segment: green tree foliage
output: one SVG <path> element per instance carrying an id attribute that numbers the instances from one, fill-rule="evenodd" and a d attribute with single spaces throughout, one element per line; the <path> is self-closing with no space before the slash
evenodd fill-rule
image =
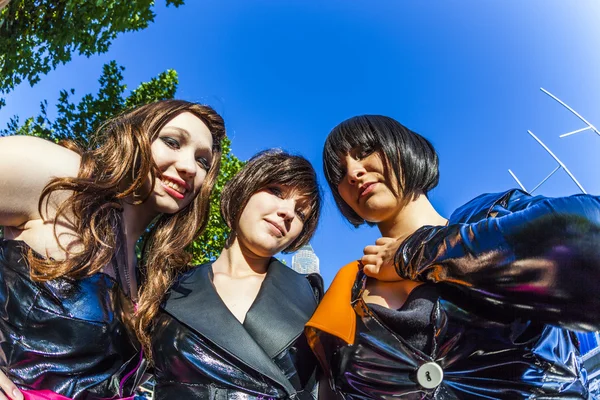
<path id="1" fill-rule="evenodd" d="M 48 103 L 46 99 L 40 103 L 40 115 L 33 117 L 27 118 L 22 125 L 18 116 L 11 118 L 6 129 L 0 131 L 0 136 L 15 134 L 37 136 L 57 142 L 64 139 L 74 140 L 84 147 L 88 144 L 89 134 L 95 131 L 101 123 L 116 115 L 125 109 L 163 99 L 173 98 L 177 89 L 178 79 L 176 71 L 168 70 L 142 84 L 125 98 L 126 85 L 122 84 L 124 68 L 113 61 L 103 66 L 103 71 L 99 80 L 100 88 L 97 94 L 87 94 L 77 103 L 71 101 L 71 97 L 75 94 L 75 89 L 61 90 L 56 107 L 58 116 L 52 120 L 48 114 Z"/>
<path id="2" fill-rule="evenodd" d="M 6 94 L 23 81 L 33 85 L 40 81 L 40 76 L 69 61 L 74 53 L 87 56 L 106 52 L 119 33 L 144 29 L 154 20 L 155 15 L 152 9 L 155 0 L 11 0 L 0 12 L 0 94 Z M 166 6 L 173 5 L 178 8 L 185 0 L 166 0 Z M 0 108 L 4 103 L 4 99 L 0 99 Z"/>
<path id="3" fill-rule="evenodd" d="M 224 246 L 229 233 L 229 229 L 222 219 L 220 213 L 220 197 L 222 189 L 226 182 L 238 172 L 245 164 L 231 153 L 230 142 L 228 138 L 223 141 L 223 149 L 221 161 L 221 168 L 215 189 L 211 197 L 209 221 L 206 229 L 201 238 L 193 243 L 189 249 L 193 256 L 194 264 L 204 263 L 217 257 Z"/>
<path id="4" fill-rule="evenodd" d="M 48 104 L 45 100 L 40 104 L 40 115 L 28 118 L 21 124 L 18 117 L 13 117 L 6 128 L 0 131 L 0 136 L 15 135 L 28 135 L 37 136 L 57 142 L 64 139 L 75 140 L 85 147 L 89 142 L 90 134 L 94 132 L 101 123 L 128 108 L 163 99 L 174 98 L 179 79 L 175 70 L 168 70 L 147 82 L 141 83 L 137 88 L 126 95 L 127 86 L 122 83 L 124 68 L 113 61 L 103 66 L 103 72 L 99 80 L 100 88 L 97 94 L 85 94 L 79 102 L 72 102 L 71 98 L 75 93 L 74 89 L 61 91 L 56 108 L 58 117 L 52 118 L 47 114 Z M 211 199 L 209 223 L 202 237 L 190 246 L 194 263 L 201 263 L 216 257 L 224 246 L 229 230 L 220 217 L 219 198 L 224 184 L 241 169 L 244 163 L 232 154 L 229 139 L 224 139 L 221 171 Z"/>

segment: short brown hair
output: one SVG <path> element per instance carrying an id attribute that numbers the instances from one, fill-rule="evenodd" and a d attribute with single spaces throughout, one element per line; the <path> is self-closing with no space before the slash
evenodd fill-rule
<path id="1" fill-rule="evenodd" d="M 292 155 L 284 151 L 271 149 L 259 153 L 252 157 L 237 175 L 232 178 L 224 187 L 221 194 L 221 214 L 224 220 L 231 229 L 235 230 L 242 212 L 252 195 L 266 188 L 270 185 L 282 185 L 290 188 L 307 197 L 310 209 L 304 221 L 302 232 L 283 252 L 291 252 L 295 251 L 311 240 L 317 226 L 321 209 L 321 191 L 318 185 L 316 173 L 309 161 L 302 156 Z"/>

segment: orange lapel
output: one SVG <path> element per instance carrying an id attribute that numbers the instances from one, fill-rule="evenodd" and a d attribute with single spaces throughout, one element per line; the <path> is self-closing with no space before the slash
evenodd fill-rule
<path id="1" fill-rule="evenodd" d="M 353 344 L 355 335 L 356 325 L 356 315 L 351 303 L 352 288 L 354 284 L 359 268 L 359 262 L 355 261 L 340 269 L 312 317 L 305 326 L 307 327 L 314 328 L 338 337 L 349 344 Z"/>

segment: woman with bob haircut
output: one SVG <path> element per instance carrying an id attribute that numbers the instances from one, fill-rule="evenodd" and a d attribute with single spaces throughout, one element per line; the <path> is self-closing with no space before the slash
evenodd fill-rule
<path id="1" fill-rule="evenodd" d="M 4 238 L 0 240 L 0 362 L 3 373 L 1 384 L 4 393 L 14 399 L 103 399 L 130 398 L 143 372 L 141 347 L 134 332 L 144 337 L 146 316 L 157 293 L 165 292 L 175 270 L 183 268 L 191 260 L 185 249 L 206 225 L 209 208 L 209 198 L 219 171 L 222 139 L 225 133 L 223 119 L 210 107 L 181 100 L 165 100 L 142 106 L 119 115 L 101 126 L 87 149 L 68 142 L 66 148 L 38 138 L 18 136 L 0 138 L 0 169 L 5 172 L 0 180 L 0 225 L 4 225 Z M 137 266 L 135 246 L 140 237 L 145 238 L 141 261 Z M 136 322 L 133 311 L 136 303 L 140 317 Z"/>
<path id="2" fill-rule="evenodd" d="M 570 329 L 600 330 L 600 298 L 597 294 L 597 283 L 600 278 L 600 198 L 586 195 L 558 198 L 534 197 L 520 190 L 481 195 L 458 209 L 447 220 L 438 214 L 426 195 L 438 184 L 438 156 L 429 141 L 387 116 L 363 115 L 346 120 L 333 129 L 326 141 L 323 154 L 325 175 L 340 211 L 355 227 L 365 222 L 377 225 L 383 237 L 364 249 L 364 256 L 340 270 L 306 328 L 309 343 L 329 379 L 331 389 L 344 399 L 471 399 L 588 398 L 587 375 L 580 358 L 577 341 Z"/>
<path id="3" fill-rule="evenodd" d="M 271 150 L 257 154 L 223 187 L 220 212 L 231 230 L 225 248 L 215 261 L 197 267 L 182 276 L 171 289 L 156 318 L 152 336 L 153 357 L 156 382 L 154 397 L 159 400 L 192 398 L 211 399 L 310 399 L 315 382 L 316 359 L 310 350 L 303 332 L 304 326 L 314 311 L 323 291 L 322 280 L 318 274 L 302 276 L 272 257 L 281 251 L 292 252 L 307 244 L 314 233 L 320 215 L 321 197 L 314 170 L 306 158 Z"/>

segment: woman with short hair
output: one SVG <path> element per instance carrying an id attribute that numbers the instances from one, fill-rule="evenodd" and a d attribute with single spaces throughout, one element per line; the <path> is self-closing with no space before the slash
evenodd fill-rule
<path id="1" fill-rule="evenodd" d="M 305 158 L 274 150 L 257 154 L 223 188 L 221 200 L 221 214 L 232 231 L 224 249 L 215 261 L 197 267 L 182 276 L 172 288 L 156 317 L 152 335 L 152 350 L 156 383 L 154 396 L 158 399 L 200 398 L 205 399 L 310 399 L 315 384 L 316 362 L 303 333 L 303 328 L 315 309 L 322 293 L 322 281 L 318 275 L 303 276 L 273 258 L 279 252 L 293 252 L 308 242 L 315 232 L 320 212 L 321 198 L 314 169 Z"/>
<path id="2" fill-rule="evenodd" d="M 323 156 L 326 177 L 340 211 L 355 227 L 364 223 L 376 224 L 384 238 L 365 248 L 363 257 L 340 270 L 307 326 L 307 336 L 334 392 L 346 399 L 471 399 L 588 398 L 587 377 L 580 358 L 577 341 L 569 329 L 599 330 L 600 326 L 600 299 L 596 292 L 600 275 L 600 198 L 582 195 L 560 198 L 533 197 L 519 190 L 481 195 L 458 209 L 447 220 L 434 209 L 426 194 L 438 184 L 438 157 L 430 142 L 388 116 L 364 115 L 346 120 L 334 128 L 326 140 Z"/>

